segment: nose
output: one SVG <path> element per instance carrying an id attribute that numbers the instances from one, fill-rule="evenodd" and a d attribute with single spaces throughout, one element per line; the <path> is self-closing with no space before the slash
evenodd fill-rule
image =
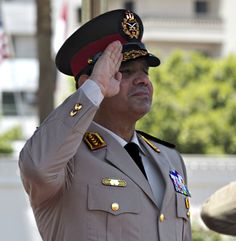
<path id="1" fill-rule="evenodd" d="M 146 73 L 142 71 L 138 71 L 135 75 L 134 80 L 134 84 L 137 85 L 141 84 L 144 85 L 148 85 L 149 81 L 150 82 L 148 74 L 146 74 Z"/>

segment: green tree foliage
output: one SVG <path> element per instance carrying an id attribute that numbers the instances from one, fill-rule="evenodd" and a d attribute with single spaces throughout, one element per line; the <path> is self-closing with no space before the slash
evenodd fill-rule
<path id="1" fill-rule="evenodd" d="M 209 230 L 207 230 L 203 228 L 196 222 L 192 223 L 192 240 L 195 241 L 221 241 L 225 240 L 221 235 L 213 231 Z"/>
<path id="2" fill-rule="evenodd" d="M 14 150 L 12 146 L 12 143 L 13 141 L 21 139 L 23 135 L 22 136 L 22 131 L 20 126 L 15 126 L 5 132 L 1 133 L 0 134 L 0 155 L 8 155 L 12 154 Z"/>
<path id="3" fill-rule="evenodd" d="M 152 111 L 143 119 L 139 122 L 137 127 L 146 131 L 160 138 L 176 144 L 178 149 L 184 153 L 219 154 L 236 154 L 236 62 L 236 56 L 229 56 L 224 59 L 213 59 L 196 52 L 188 53 L 180 51 L 176 51 L 158 68 L 152 68 L 149 74 L 155 88 Z"/>

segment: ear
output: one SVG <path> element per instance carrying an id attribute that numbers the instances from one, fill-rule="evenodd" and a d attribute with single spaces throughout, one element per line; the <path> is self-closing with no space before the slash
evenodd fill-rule
<path id="1" fill-rule="evenodd" d="M 82 74 L 77 81 L 77 83 L 78 89 L 89 77 L 89 76 L 85 74 Z"/>

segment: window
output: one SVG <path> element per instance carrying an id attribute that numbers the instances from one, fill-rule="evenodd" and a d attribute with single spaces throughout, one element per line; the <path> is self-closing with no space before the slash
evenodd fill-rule
<path id="1" fill-rule="evenodd" d="M 37 113 L 37 107 L 36 94 L 33 92 L 28 92 L 22 91 L 18 93 L 21 101 L 22 107 L 22 114 L 25 115 L 29 116 L 38 114 Z"/>
<path id="2" fill-rule="evenodd" d="M 6 116 L 13 116 L 17 115 L 16 100 L 14 96 L 14 93 L 12 92 L 3 92 L 2 95 L 2 112 L 3 112 L 2 114 Z"/>
<path id="3" fill-rule="evenodd" d="M 81 7 L 78 7 L 77 10 L 77 22 L 80 23 L 82 22 L 82 11 Z"/>
<path id="4" fill-rule="evenodd" d="M 35 36 L 14 35 L 13 35 L 12 34 L 11 39 L 13 47 L 13 52 L 15 57 L 18 58 L 36 58 L 37 56 L 37 44 Z"/>
<path id="5" fill-rule="evenodd" d="M 129 10 L 134 11 L 134 2 L 132 1 L 126 1 L 124 4 L 124 9 L 125 9 Z"/>
<path id="6" fill-rule="evenodd" d="M 198 14 L 207 14 L 209 11 L 208 7 L 209 8 L 208 2 L 203 0 L 198 0 L 196 1 L 195 2 L 195 13 Z"/>
<path id="7" fill-rule="evenodd" d="M 37 115 L 36 110 L 37 112 L 36 105 L 36 94 L 32 92 L 21 91 L 15 92 L 9 91 L 6 91 L 2 92 L 2 115 L 7 116 L 19 116 L 24 115 L 28 116 Z"/>

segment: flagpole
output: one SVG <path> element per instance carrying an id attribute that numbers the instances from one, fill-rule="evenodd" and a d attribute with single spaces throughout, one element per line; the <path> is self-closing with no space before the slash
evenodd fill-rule
<path id="1" fill-rule="evenodd" d="M 107 11 L 108 9 L 108 0 L 82 0 L 82 24 L 86 22 L 100 14 Z"/>

